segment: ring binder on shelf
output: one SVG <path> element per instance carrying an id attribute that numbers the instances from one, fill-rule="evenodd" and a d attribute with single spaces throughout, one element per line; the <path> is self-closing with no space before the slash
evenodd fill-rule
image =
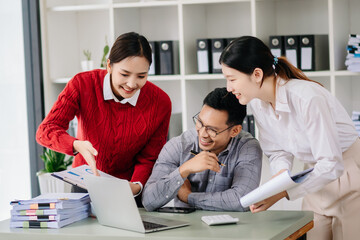
<path id="1" fill-rule="evenodd" d="M 254 115 L 249 115 L 247 116 L 248 120 L 248 131 L 254 138 L 255 136 L 255 122 Z"/>
<path id="2" fill-rule="evenodd" d="M 299 45 L 299 36 L 295 36 L 295 35 L 293 36 L 285 36 L 285 56 L 287 57 L 291 64 L 295 66 L 295 67 L 299 67 Z"/>
<path id="3" fill-rule="evenodd" d="M 300 44 L 301 60 L 300 69 L 303 70 L 314 71 L 315 69 L 315 62 L 314 55 L 315 57 L 314 50 L 314 35 L 303 35 L 305 36 L 300 36 Z"/>
<path id="4" fill-rule="evenodd" d="M 163 75 L 169 75 L 176 74 L 179 72 L 178 53 L 177 42 L 175 41 L 159 41 L 159 54 L 160 70 L 160 74 Z"/>
<path id="5" fill-rule="evenodd" d="M 220 56 L 223 50 L 226 45 L 226 39 L 222 39 L 218 38 L 219 39 L 211 39 L 211 43 L 212 61 L 212 73 L 220 73 L 223 71 L 219 62 Z"/>
<path id="6" fill-rule="evenodd" d="M 300 69 L 304 71 L 326 70 L 329 69 L 329 52 L 328 35 L 300 35 Z"/>
<path id="7" fill-rule="evenodd" d="M 234 38 L 227 38 L 226 41 L 226 46 L 228 46 L 232 41 L 236 39 L 237 38 L 232 37 Z"/>
<path id="8" fill-rule="evenodd" d="M 271 51 L 272 54 L 277 57 L 284 56 L 285 54 L 284 40 L 284 36 L 269 36 L 269 47 Z"/>
<path id="9" fill-rule="evenodd" d="M 160 74 L 159 59 L 159 43 L 155 41 L 149 41 L 150 46 L 152 50 L 152 64 L 150 66 L 148 74 L 151 75 L 158 75 Z"/>
<path id="10" fill-rule="evenodd" d="M 248 116 L 245 116 L 245 117 L 242 123 L 242 130 L 248 132 L 249 132 L 248 120 Z"/>
<path id="11" fill-rule="evenodd" d="M 210 45 L 211 43 L 210 39 L 199 39 L 195 42 L 197 42 L 197 57 L 198 69 L 198 73 L 211 73 L 212 71 L 212 66 L 211 55 L 212 57 Z"/>

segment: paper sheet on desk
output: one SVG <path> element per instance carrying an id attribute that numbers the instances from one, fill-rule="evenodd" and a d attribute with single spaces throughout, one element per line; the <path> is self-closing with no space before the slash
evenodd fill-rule
<path id="1" fill-rule="evenodd" d="M 243 207 L 248 207 L 251 205 L 270 197 L 281 192 L 292 188 L 298 184 L 304 181 L 310 172 L 313 171 L 313 168 L 310 168 L 299 173 L 295 175 L 291 176 L 289 171 L 285 171 L 279 175 L 273 178 L 261 186 L 255 189 L 246 195 L 241 198 L 240 201 Z"/>

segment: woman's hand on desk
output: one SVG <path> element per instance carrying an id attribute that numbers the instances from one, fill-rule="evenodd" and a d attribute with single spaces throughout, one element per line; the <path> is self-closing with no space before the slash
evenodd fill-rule
<path id="1" fill-rule="evenodd" d="M 93 148 L 92 144 L 88 141 L 75 140 L 73 143 L 73 147 L 75 151 L 79 153 L 83 156 L 87 163 L 90 167 L 95 176 L 100 176 L 100 175 L 96 167 L 96 163 L 95 156 L 99 155 L 98 154 L 97 150 L 94 148 Z"/>

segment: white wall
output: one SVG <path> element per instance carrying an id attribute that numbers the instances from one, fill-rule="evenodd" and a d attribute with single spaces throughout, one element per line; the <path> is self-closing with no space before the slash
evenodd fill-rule
<path id="1" fill-rule="evenodd" d="M 29 151 L 27 121 L 27 114 L 25 84 L 24 52 L 23 41 L 22 7 L 21 0 L 0 0 L 0 30 L 1 34 L 0 41 L 0 221 L 10 217 L 10 200 L 17 199 L 30 198 L 30 182 L 29 159 Z"/>

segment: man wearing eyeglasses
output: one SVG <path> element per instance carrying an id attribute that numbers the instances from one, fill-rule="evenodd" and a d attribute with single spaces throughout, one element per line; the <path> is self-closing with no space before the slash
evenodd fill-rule
<path id="1" fill-rule="evenodd" d="M 249 192 L 258 187 L 261 175 L 262 153 L 259 142 L 247 132 L 242 131 L 242 122 L 246 115 L 246 106 L 240 104 L 234 95 L 227 92 L 226 88 L 217 88 L 207 95 L 203 102 L 203 106 L 200 112 L 193 117 L 195 128 L 189 130 L 167 142 L 160 153 L 154 167 L 151 175 L 143 190 L 142 202 L 146 210 L 151 211 L 158 209 L 173 199 L 176 207 L 193 207 L 204 210 L 227 211 L 248 211 L 248 208 L 243 208 L 240 202 L 240 198 Z"/>

